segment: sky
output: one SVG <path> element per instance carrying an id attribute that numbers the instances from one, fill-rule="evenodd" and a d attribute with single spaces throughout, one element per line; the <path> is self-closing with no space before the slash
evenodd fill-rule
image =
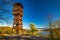
<path id="1" fill-rule="evenodd" d="M 38 28 L 47 28 L 48 24 L 48 14 L 51 14 L 52 19 L 50 20 L 55 21 L 59 19 L 60 19 L 60 0 L 15 0 L 12 2 L 18 2 L 22 3 L 23 7 L 23 15 L 24 13 L 22 20 L 23 18 L 23 26 L 24 28 L 28 28 L 30 23 L 34 23 L 37 27 Z M 5 17 L 9 17 L 9 20 L 12 22 L 13 22 L 13 17 L 12 12 L 8 12 L 9 14 L 4 15 Z M 13 11 L 12 8 L 13 10 L 13 5 L 8 5 L 10 6 L 4 5 L 3 8 Z M 8 25 L 12 25 L 13 24 L 11 23 L 9 24 Z M 8 24 L 5 23 L 3 24 L 6 25 Z M 0 12 L 1 12 L 1 11 L 0 10 Z M 8 16 L 8 15 L 9 15 L 10 16 Z"/>

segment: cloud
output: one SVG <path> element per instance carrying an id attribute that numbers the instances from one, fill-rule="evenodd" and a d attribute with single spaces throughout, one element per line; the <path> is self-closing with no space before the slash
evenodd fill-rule
<path id="1" fill-rule="evenodd" d="M 23 28 L 25 29 L 29 29 L 29 23 L 23 23 Z"/>
<path id="2" fill-rule="evenodd" d="M 37 25 L 37 28 L 48 28 L 48 26 L 42 25 Z"/>
<path id="3" fill-rule="evenodd" d="M 36 28 L 39 29 L 44 29 L 48 28 L 48 26 L 42 25 L 36 25 L 35 23 Z M 29 23 L 24 23 L 23 26 L 24 29 L 31 29 L 29 27 Z"/>

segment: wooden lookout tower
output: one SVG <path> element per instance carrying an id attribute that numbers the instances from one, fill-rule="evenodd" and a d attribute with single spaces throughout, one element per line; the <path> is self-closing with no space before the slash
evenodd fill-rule
<path id="1" fill-rule="evenodd" d="M 22 24 L 23 26 L 22 21 L 23 11 L 23 7 L 21 3 L 16 3 L 12 6 L 14 6 L 13 9 L 14 20 L 13 24 L 13 28 L 16 29 L 17 34 L 20 29 L 22 32 L 23 27 Z"/>

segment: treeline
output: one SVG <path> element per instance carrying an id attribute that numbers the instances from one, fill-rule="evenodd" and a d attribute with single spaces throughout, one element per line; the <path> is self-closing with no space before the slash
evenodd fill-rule
<path id="1" fill-rule="evenodd" d="M 16 30 L 11 27 L 7 26 L 3 27 L 2 25 L 0 28 L 0 34 L 16 34 L 17 33 Z M 29 28 L 30 26 L 29 30 L 25 29 L 23 29 L 23 34 L 34 35 L 36 34 L 37 30 L 36 26 L 32 23 L 30 23 Z M 22 32 L 22 30 L 17 30 L 20 32 L 17 34 L 21 34 Z M 18 29 L 18 28 L 17 27 L 17 29 Z"/>

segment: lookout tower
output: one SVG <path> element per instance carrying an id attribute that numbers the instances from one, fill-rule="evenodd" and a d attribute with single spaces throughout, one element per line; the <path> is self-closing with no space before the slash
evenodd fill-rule
<path id="1" fill-rule="evenodd" d="M 16 29 L 16 30 L 18 34 L 18 31 L 23 29 L 22 26 L 23 28 L 22 24 L 23 26 L 22 21 L 23 11 L 23 7 L 21 3 L 16 3 L 12 6 L 14 6 L 13 9 L 14 20 L 13 24 L 13 28 Z"/>

